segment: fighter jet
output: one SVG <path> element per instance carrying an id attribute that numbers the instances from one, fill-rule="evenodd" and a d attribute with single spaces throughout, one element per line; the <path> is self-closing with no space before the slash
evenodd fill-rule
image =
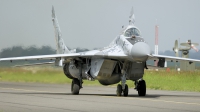
<path id="1" fill-rule="evenodd" d="M 133 81 L 135 85 L 135 88 L 138 92 L 138 96 L 146 96 L 146 84 L 143 78 L 144 73 L 144 69 L 148 69 L 146 62 L 148 60 L 159 60 L 158 65 L 160 67 L 164 67 L 164 61 L 180 61 L 182 60 L 190 62 L 200 62 L 200 60 L 169 56 L 159 55 L 152 54 L 149 46 L 145 40 L 141 35 L 140 29 L 134 25 L 135 19 L 132 7 L 131 13 L 129 19 L 129 24 L 125 27 L 121 31 L 108 46 L 101 49 L 84 52 L 76 53 L 76 50 L 69 50 L 66 46 L 62 38 L 61 32 L 55 12 L 52 6 L 52 19 L 55 31 L 55 35 L 57 48 L 57 54 L 51 55 L 47 55 L 29 56 L 19 57 L 1 58 L 0 61 L 5 61 L 26 60 L 38 60 L 45 59 L 54 60 L 55 65 L 62 66 L 64 74 L 69 78 L 72 79 L 71 88 L 71 92 L 75 95 L 79 94 L 81 88 L 83 84 L 83 80 L 98 80 L 100 84 L 105 85 L 109 85 L 116 84 L 121 82 L 121 84 L 118 84 L 116 92 L 117 96 L 128 96 L 129 89 L 126 83 L 127 79 Z"/>

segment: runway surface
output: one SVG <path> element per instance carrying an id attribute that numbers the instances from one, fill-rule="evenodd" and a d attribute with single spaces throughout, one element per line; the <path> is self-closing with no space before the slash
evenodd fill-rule
<path id="1" fill-rule="evenodd" d="M 147 95 L 144 97 L 138 97 L 137 92 L 133 88 L 129 88 L 129 97 L 117 97 L 115 93 L 116 93 L 116 87 L 92 86 L 84 86 L 84 88 L 80 90 L 80 95 L 71 95 L 70 86 L 69 84 L 48 84 L 26 83 L 18 83 L 4 82 L 0 82 L 0 112 L 27 112 L 34 111 L 41 112 L 39 111 L 46 112 L 58 112 L 62 111 L 69 112 L 129 112 L 133 111 L 151 112 L 182 112 L 186 111 L 195 112 L 200 112 L 200 93 L 196 92 L 185 92 L 169 91 L 151 90 L 147 90 Z"/>

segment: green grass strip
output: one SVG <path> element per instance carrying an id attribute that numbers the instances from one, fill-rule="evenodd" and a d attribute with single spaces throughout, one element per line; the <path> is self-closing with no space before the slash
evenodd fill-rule
<path id="1" fill-rule="evenodd" d="M 166 90 L 185 91 L 193 91 L 200 92 L 200 71 L 188 72 L 182 72 L 172 71 L 168 72 L 164 71 L 145 71 L 144 78 L 146 82 L 147 88 L 151 89 L 162 90 Z M 0 68 L 0 81 L 20 82 L 25 82 L 44 83 L 54 83 L 58 84 L 71 83 L 71 79 L 68 79 L 64 74 L 62 70 L 62 68 L 47 68 L 43 67 L 39 68 L 33 67 L 28 67 L 24 68 Z M 100 84 L 99 84 L 98 80 L 94 81 L 90 81 L 84 80 L 84 85 L 102 85 Z M 134 82 L 132 81 L 127 81 L 127 83 L 130 87 L 134 87 Z"/>

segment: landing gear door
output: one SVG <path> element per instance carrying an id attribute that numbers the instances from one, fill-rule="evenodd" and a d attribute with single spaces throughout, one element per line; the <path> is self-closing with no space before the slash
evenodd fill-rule
<path id="1" fill-rule="evenodd" d="M 145 63 L 141 62 L 134 62 L 130 63 L 130 65 L 128 71 L 127 70 L 128 74 L 127 75 L 128 79 L 133 80 L 137 80 L 143 77 L 144 71 L 144 69 Z"/>
<path id="2" fill-rule="evenodd" d="M 112 60 L 102 59 L 92 59 L 91 64 L 91 69 L 90 74 L 94 77 L 98 77 L 96 76 L 103 77 L 110 77 L 112 74 L 117 62 Z"/>

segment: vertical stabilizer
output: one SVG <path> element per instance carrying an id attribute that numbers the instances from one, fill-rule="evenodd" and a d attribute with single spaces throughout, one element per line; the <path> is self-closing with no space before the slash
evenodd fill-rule
<path id="1" fill-rule="evenodd" d="M 129 25 L 133 25 L 135 23 L 135 19 L 133 7 L 132 6 L 131 12 L 129 18 Z"/>
<path id="2" fill-rule="evenodd" d="M 70 53 L 70 52 L 67 47 L 66 47 L 62 38 L 61 39 L 62 36 L 58 21 L 55 14 L 54 8 L 52 5 L 52 19 L 55 31 L 56 46 L 57 48 L 57 54 L 63 54 Z"/>
<path id="3" fill-rule="evenodd" d="M 178 57 L 179 57 L 179 51 L 178 44 L 178 40 L 175 40 L 175 44 L 173 48 L 174 53 L 175 51 L 175 56 Z"/>
<path id="4" fill-rule="evenodd" d="M 158 25 L 156 25 L 155 28 L 155 54 L 158 55 Z"/>

